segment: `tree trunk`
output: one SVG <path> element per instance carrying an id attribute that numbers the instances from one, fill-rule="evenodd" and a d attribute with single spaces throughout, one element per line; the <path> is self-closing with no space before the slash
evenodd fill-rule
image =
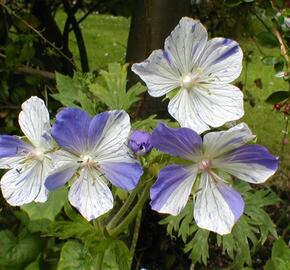
<path id="1" fill-rule="evenodd" d="M 135 0 L 134 2 L 130 29 L 127 48 L 126 62 L 131 64 L 145 60 L 154 49 L 162 49 L 164 45 L 164 40 L 170 33 L 178 23 L 181 17 L 188 15 L 190 12 L 190 0 L 180 0 L 176 1 L 170 0 Z M 141 102 L 138 107 L 136 113 L 137 116 L 147 116 L 152 114 L 156 114 L 160 117 L 168 117 L 167 109 L 167 105 L 165 102 L 161 102 L 162 98 L 153 98 L 146 93 L 143 97 Z M 139 80 L 137 76 L 129 72 L 129 78 L 131 82 L 135 82 Z"/>

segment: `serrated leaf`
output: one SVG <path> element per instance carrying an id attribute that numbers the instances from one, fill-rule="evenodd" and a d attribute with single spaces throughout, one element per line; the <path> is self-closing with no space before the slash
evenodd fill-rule
<path id="1" fill-rule="evenodd" d="M 258 41 L 262 46 L 270 48 L 274 48 L 278 46 L 279 46 L 279 42 L 274 34 L 270 32 L 264 32 L 266 31 L 262 32 L 261 32 L 256 36 Z"/>
<path id="2" fill-rule="evenodd" d="M 191 260 L 193 265 L 197 262 L 201 262 L 205 265 L 207 265 L 207 260 L 209 257 L 209 248 L 208 243 L 209 231 L 204 229 L 198 228 L 194 236 L 191 241 L 187 243 L 184 249 L 186 253 L 190 252 L 189 257 Z"/>
<path id="3" fill-rule="evenodd" d="M 4 231 L 0 231 L 0 269 L 12 269 L 16 268 L 19 269 L 23 269 L 25 265 L 30 262 L 34 261 L 39 253 L 41 248 L 41 242 L 38 236 L 28 234 L 21 237 L 15 237 L 11 231 L 7 230 L 2 230 Z"/>
<path id="4" fill-rule="evenodd" d="M 285 100 L 289 98 L 290 96 L 290 92 L 288 91 L 278 91 L 276 92 L 275 92 L 269 95 L 267 99 L 266 100 L 267 103 L 271 104 L 275 104 Z"/>
<path id="5" fill-rule="evenodd" d="M 268 260 L 265 266 L 265 270 L 286 270 L 290 269 L 290 249 L 283 240 L 282 238 L 279 239 L 274 242 L 274 244 L 272 250 L 272 256 L 270 260 Z"/>
<path id="6" fill-rule="evenodd" d="M 28 215 L 31 220 L 44 219 L 48 219 L 52 221 L 54 221 L 54 220 L 57 215 L 61 210 L 67 200 L 67 192 L 66 188 L 62 188 L 57 190 L 50 192 L 48 199 L 45 203 L 39 203 L 33 202 L 29 204 L 23 205 L 21 207 Z"/>
<path id="7" fill-rule="evenodd" d="M 136 102 L 140 100 L 139 95 L 146 91 L 146 87 L 138 83 L 134 85 L 127 91 L 127 70 L 128 64 L 122 65 L 118 63 L 110 63 L 108 66 L 108 71 L 104 70 L 100 71 L 100 75 L 95 83 L 89 85 L 90 92 L 100 99 L 104 103 L 111 109 L 120 109 L 127 110 Z"/>
<path id="8" fill-rule="evenodd" d="M 90 270 L 97 269 L 96 266 L 96 262 L 97 264 L 96 258 L 92 256 L 88 250 L 80 243 L 76 241 L 69 241 L 64 244 L 64 245 L 61 250 L 60 259 L 58 263 L 57 270 Z"/>
<path id="9" fill-rule="evenodd" d="M 114 269 L 123 270 L 129 270 L 130 255 L 129 250 L 125 243 L 119 240 L 115 240 L 111 242 L 109 246 L 106 250 L 104 254 L 102 269 L 105 270 L 116 270 Z"/>

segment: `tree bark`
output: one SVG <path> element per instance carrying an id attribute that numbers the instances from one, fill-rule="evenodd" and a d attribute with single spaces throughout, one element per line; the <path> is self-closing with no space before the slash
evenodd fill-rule
<path id="1" fill-rule="evenodd" d="M 128 41 L 126 58 L 126 62 L 132 64 L 136 62 L 140 62 L 146 59 L 154 49 L 163 49 L 165 39 L 179 22 L 180 18 L 189 14 L 190 14 L 190 0 L 180 0 L 176 1 L 170 0 L 160 0 L 156 1 L 152 0 L 134 0 L 131 23 Z M 152 114 L 156 114 L 160 117 L 168 117 L 167 110 L 167 105 L 165 102 L 161 102 L 162 98 L 152 98 L 146 93 L 143 97 L 136 112 L 136 116 L 147 116 Z M 129 71 L 129 78 L 131 82 L 135 82 L 140 79 Z"/>

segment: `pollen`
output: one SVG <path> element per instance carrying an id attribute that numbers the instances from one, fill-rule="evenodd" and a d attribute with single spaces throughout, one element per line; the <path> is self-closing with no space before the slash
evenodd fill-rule
<path id="1" fill-rule="evenodd" d="M 94 163 L 94 162 L 93 158 L 89 155 L 82 155 L 80 156 L 81 160 L 83 166 L 91 167 Z"/>
<path id="2" fill-rule="evenodd" d="M 212 165 L 211 160 L 207 159 L 205 159 L 201 160 L 198 164 L 198 169 L 201 171 L 206 171 L 210 170 L 211 166 Z"/>

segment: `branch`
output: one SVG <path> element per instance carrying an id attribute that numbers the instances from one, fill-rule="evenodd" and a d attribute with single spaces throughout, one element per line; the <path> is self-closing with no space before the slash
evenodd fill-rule
<path id="1" fill-rule="evenodd" d="M 2 2 L 0 2 L 0 4 L 3 8 L 7 10 L 8 13 L 12 15 L 19 20 L 24 24 L 36 34 L 45 42 L 51 46 L 54 49 L 63 57 L 68 61 L 75 67 L 76 67 L 72 59 L 70 58 L 66 55 L 57 47 L 51 42 L 47 39 L 36 29 L 26 21 L 16 14 L 8 7 Z"/>
<path id="2" fill-rule="evenodd" d="M 37 69 L 27 66 L 19 66 L 15 68 L 15 73 L 18 73 L 30 75 L 35 75 L 40 76 L 47 79 L 51 80 L 55 80 L 55 73 L 44 70 Z"/>
<path id="3" fill-rule="evenodd" d="M 68 1 L 69 0 L 63 0 L 63 2 L 64 8 L 67 14 L 71 24 L 73 28 L 74 33 L 76 38 L 79 51 L 80 58 L 81 62 L 82 70 L 83 72 L 87 72 L 89 71 L 89 67 L 87 54 L 85 45 L 81 30 L 75 17 L 73 10 Z"/>

